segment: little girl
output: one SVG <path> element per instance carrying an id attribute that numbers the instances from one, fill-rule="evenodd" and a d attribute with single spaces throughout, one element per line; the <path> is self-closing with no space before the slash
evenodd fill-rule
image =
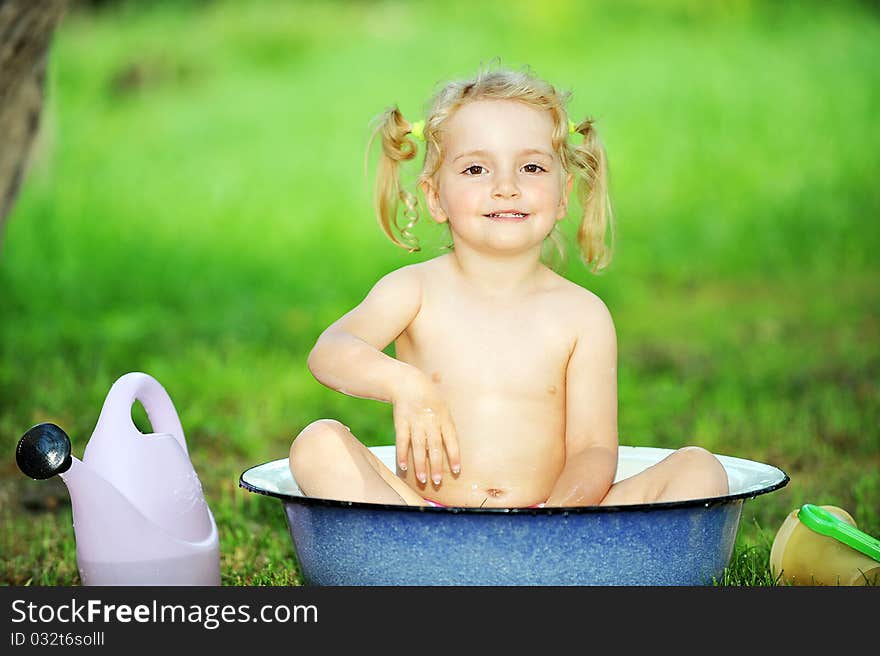
<path id="1" fill-rule="evenodd" d="M 567 212 L 569 194 L 576 179 L 582 212 L 577 238 L 584 261 L 595 271 L 606 266 L 610 256 L 605 237 L 612 231 L 605 154 L 591 119 L 571 124 L 565 109 L 567 95 L 525 72 L 490 71 L 469 80 L 449 83 L 438 92 L 424 121 L 408 122 L 395 106 L 384 113 L 374 135 L 381 134 L 382 152 L 376 180 L 376 209 L 382 229 L 395 244 L 416 251 L 412 227 L 419 213 L 415 196 L 400 187 L 399 164 L 417 156 L 417 141 L 425 143 L 424 161 L 418 183 L 434 222 L 448 225 L 453 244 L 451 252 L 389 273 L 377 282 L 364 300 L 323 332 L 308 357 L 309 369 L 322 384 L 346 394 L 393 403 L 397 472 L 392 472 L 341 423 L 330 418 L 312 422 L 295 438 L 290 451 L 290 469 L 302 492 L 311 496 L 364 502 L 421 505 L 504 507 L 572 506 L 641 503 L 718 496 L 728 492 L 726 471 L 712 454 L 698 447 L 684 447 L 643 472 L 614 484 L 618 453 L 615 329 L 607 307 L 596 295 L 553 272 L 540 261 L 543 246 Z M 400 228 L 396 217 L 402 200 L 407 224 Z M 396 359 L 382 352 L 393 340 Z"/>

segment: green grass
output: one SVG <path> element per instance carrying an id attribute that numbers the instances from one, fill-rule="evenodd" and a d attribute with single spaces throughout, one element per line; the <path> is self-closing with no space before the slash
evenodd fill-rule
<path id="1" fill-rule="evenodd" d="M 434 256 L 445 236 L 424 221 L 417 231 L 429 247 L 412 257 L 390 245 L 376 227 L 362 161 L 371 118 L 393 102 L 415 121 L 438 81 L 467 74 L 497 55 L 509 66 L 529 65 L 540 75 L 573 92 L 572 116 L 594 115 L 608 150 L 618 230 L 616 257 L 609 271 L 597 278 L 573 260 L 565 274 L 603 297 L 615 317 L 619 340 L 620 442 L 668 448 L 697 443 L 713 451 L 776 464 L 792 477 L 787 488 L 746 502 L 733 560 L 722 585 L 772 585 L 767 561 L 772 538 L 788 512 L 806 502 L 844 506 L 864 531 L 880 536 L 880 197 L 876 181 L 880 168 L 880 68 L 880 20 L 862 4 L 705 3 L 681 1 L 665 3 L 354 3 L 169 3 L 67 15 L 53 45 L 43 131 L 25 187 L 8 224 L 0 265 L 0 448 L 0 583 L 41 585 L 78 584 L 67 492 L 19 474 L 12 455 L 19 436 L 34 423 L 53 420 L 67 430 L 80 457 L 111 383 L 126 371 L 145 370 L 165 385 L 178 408 L 193 459 L 220 530 L 224 585 L 298 584 L 300 580 L 280 504 L 237 488 L 238 475 L 251 465 L 285 456 L 293 435 L 317 417 L 341 418 L 369 445 L 391 443 L 389 406 L 336 394 L 313 381 L 304 363 L 320 330 L 359 301 L 377 278 L 395 267 Z M 21 500 L 47 497 L 35 511 Z"/>

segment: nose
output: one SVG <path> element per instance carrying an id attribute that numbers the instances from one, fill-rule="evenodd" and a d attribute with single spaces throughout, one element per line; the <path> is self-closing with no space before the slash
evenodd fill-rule
<path id="1" fill-rule="evenodd" d="M 496 176 L 492 191 L 492 197 L 497 199 L 504 198 L 520 198 L 520 192 L 514 175 L 507 173 L 500 173 Z"/>

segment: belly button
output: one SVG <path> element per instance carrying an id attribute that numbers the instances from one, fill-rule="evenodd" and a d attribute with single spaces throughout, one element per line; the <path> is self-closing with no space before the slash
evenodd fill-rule
<path id="1" fill-rule="evenodd" d="M 498 497 L 503 495 L 504 494 L 504 490 L 495 488 L 489 488 L 486 490 L 490 497 Z"/>
<path id="2" fill-rule="evenodd" d="M 438 372 L 433 372 L 431 376 L 431 380 L 435 383 L 439 383 L 443 380 Z"/>

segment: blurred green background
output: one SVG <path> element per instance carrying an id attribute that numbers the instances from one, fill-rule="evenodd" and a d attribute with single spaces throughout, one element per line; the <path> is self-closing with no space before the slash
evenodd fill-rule
<path id="1" fill-rule="evenodd" d="M 394 268 L 438 255 L 447 235 L 425 219 L 417 230 L 426 247 L 413 256 L 390 244 L 375 223 L 363 160 L 371 119 L 393 102 L 414 121 L 440 82 L 471 74 L 495 57 L 510 68 L 525 66 L 572 94 L 572 117 L 594 116 L 608 152 L 617 225 L 616 255 L 608 272 L 594 277 L 573 257 L 565 275 L 602 296 L 615 318 L 619 342 L 620 443 L 674 448 L 687 444 L 780 466 L 792 478 L 787 488 L 746 502 L 727 584 L 767 584 L 769 544 L 786 514 L 804 502 L 840 505 L 868 532 L 880 537 L 880 134 L 880 12 L 872 3 L 676 2 L 187 2 L 74 4 L 54 38 L 41 133 L 27 181 L 8 223 L 0 263 L 0 448 L 0 583 L 78 585 L 69 503 L 60 480 L 33 482 L 18 471 L 13 454 L 19 436 L 33 424 L 51 420 L 66 429 L 80 458 L 111 384 L 126 371 L 146 371 L 162 382 L 176 404 L 196 468 L 220 529 L 223 584 L 295 584 L 301 581 L 279 502 L 238 489 L 238 476 L 251 465 L 284 457 L 296 432 L 318 417 L 340 418 L 368 445 L 391 444 L 391 406 L 344 396 L 318 384 L 306 368 L 306 355 L 323 328 L 360 301 L 377 279 Z M 134 417 L 147 430 L 142 409 Z"/>

